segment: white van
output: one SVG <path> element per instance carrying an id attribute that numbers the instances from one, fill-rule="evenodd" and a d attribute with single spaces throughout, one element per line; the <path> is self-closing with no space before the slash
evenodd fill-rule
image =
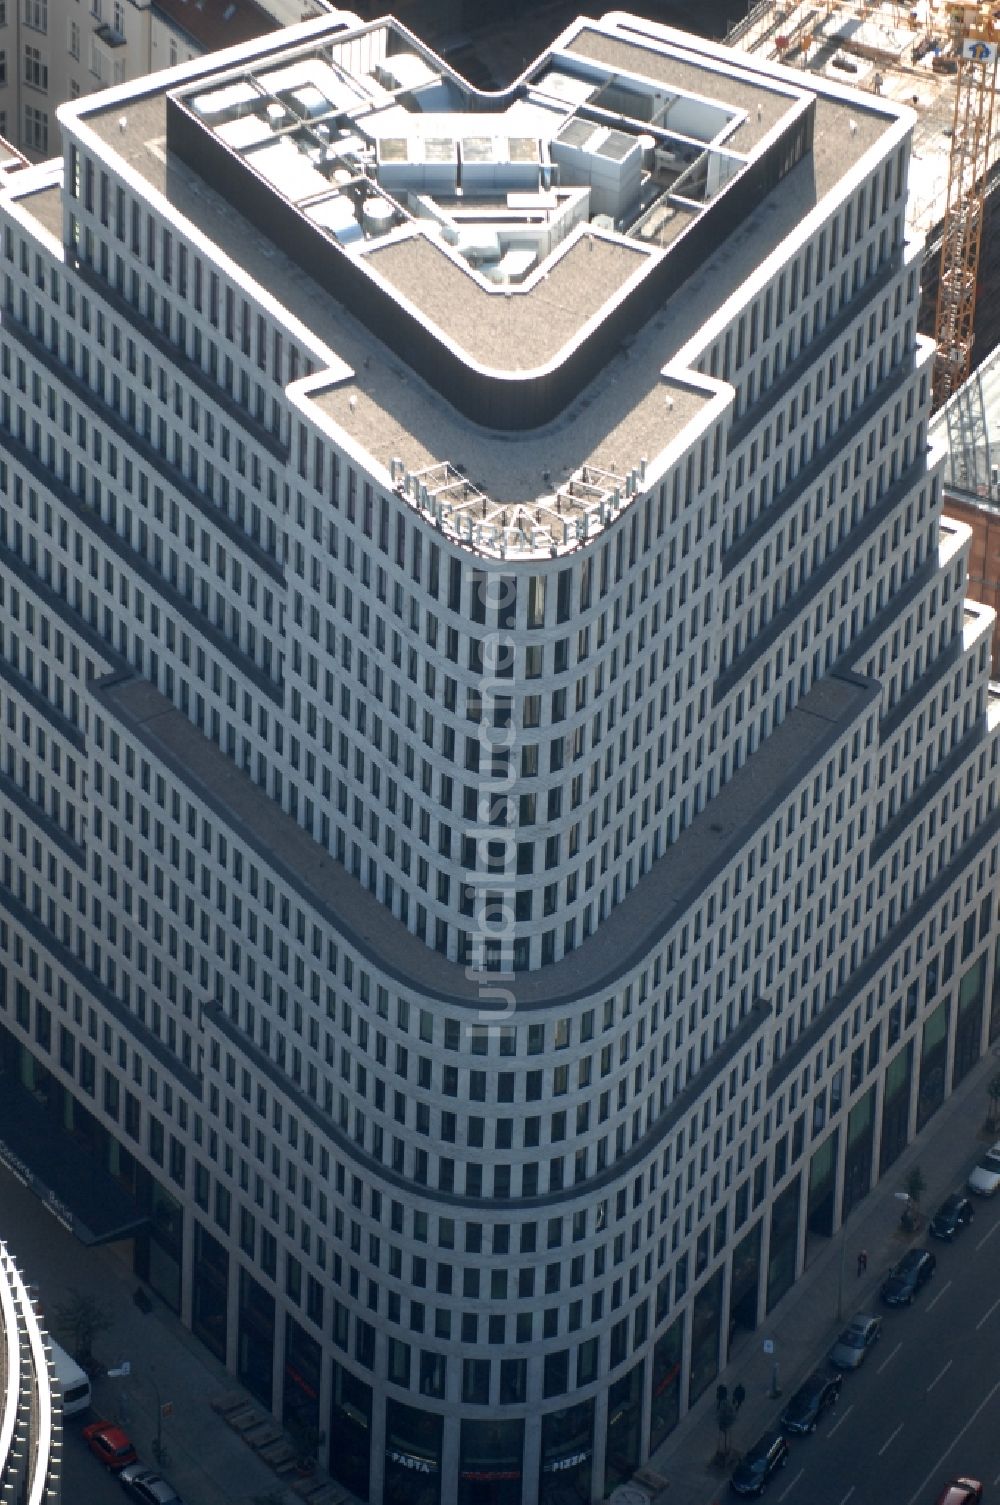
<path id="1" fill-rule="evenodd" d="M 91 1404 L 91 1384 L 87 1374 L 55 1340 L 50 1339 L 54 1369 L 59 1382 L 62 1398 L 62 1415 L 68 1417 L 88 1410 Z"/>

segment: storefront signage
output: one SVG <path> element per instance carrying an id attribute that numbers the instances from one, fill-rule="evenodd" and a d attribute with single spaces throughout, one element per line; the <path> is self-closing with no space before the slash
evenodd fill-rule
<path id="1" fill-rule="evenodd" d="M 432 1474 L 438 1471 L 437 1462 L 427 1458 L 398 1451 L 391 1448 L 386 1448 L 386 1457 L 400 1466 L 419 1473 Z"/>
<path id="2" fill-rule="evenodd" d="M 57 1197 L 53 1191 L 47 1191 L 43 1200 L 45 1207 L 70 1232 L 74 1232 L 74 1215 L 71 1209 Z"/>
<path id="3" fill-rule="evenodd" d="M 521 1480 L 521 1471 L 517 1469 L 503 1470 L 496 1470 L 484 1469 L 482 1470 L 462 1470 L 459 1477 L 464 1480 L 479 1482 L 512 1481 Z"/>
<path id="4" fill-rule="evenodd" d="M 0 1160 L 13 1175 L 25 1186 L 31 1186 L 33 1179 L 33 1175 L 29 1167 L 0 1139 Z"/>
<path id="5" fill-rule="evenodd" d="M 4 1141 L 0 1140 L 0 1161 L 16 1178 L 23 1185 L 37 1195 L 46 1209 L 70 1232 L 74 1231 L 75 1220 L 73 1212 L 55 1193 L 40 1182 L 28 1164 L 21 1159 Z"/>
<path id="6" fill-rule="evenodd" d="M 557 1459 L 552 1460 L 543 1464 L 542 1473 L 552 1473 L 572 1469 L 587 1461 L 590 1456 L 590 1449 L 576 1452 Z"/>

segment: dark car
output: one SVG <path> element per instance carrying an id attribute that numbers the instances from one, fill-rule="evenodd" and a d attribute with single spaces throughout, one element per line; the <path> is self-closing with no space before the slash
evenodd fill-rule
<path id="1" fill-rule="evenodd" d="M 880 1290 L 882 1300 L 889 1306 L 902 1306 L 911 1304 L 917 1291 L 923 1287 L 932 1276 L 936 1267 L 936 1256 L 927 1249 L 911 1249 L 890 1272 Z"/>
<path id="2" fill-rule="evenodd" d="M 139 1463 L 124 1467 L 118 1476 L 128 1496 L 144 1505 L 182 1505 L 182 1501 L 172 1486 L 156 1472 Z"/>
<path id="3" fill-rule="evenodd" d="M 730 1487 L 734 1493 L 747 1497 L 757 1497 L 761 1495 L 776 1471 L 787 1464 L 789 1449 L 787 1441 L 780 1431 L 773 1430 L 763 1435 L 743 1457 L 731 1476 Z"/>
<path id="4" fill-rule="evenodd" d="M 823 1412 L 838 1402 L 844 1378 L 841 1373 L 826 1373 L 816 1372 L 807 1379 L 793 1396 L 781 1417 L 781 1425 L 785 1431 L 797 1434 L 807 1434 L 814 1431 Z"/>
<path id="5" fill-rule="evenodd" d="M 929 1232 L 937 1238 L 950 1241 L 962 1227 L 972 1223 L 974 1216 L 974 1209 L 969 1199 L 959 1194 L 953 1194 L 942 1203 L 929 1224 Z"/>

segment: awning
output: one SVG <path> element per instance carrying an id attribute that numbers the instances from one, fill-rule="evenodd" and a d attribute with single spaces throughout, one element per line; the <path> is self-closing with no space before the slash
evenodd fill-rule
<path id="1" fill-rule="evenodd" d="M 99 1245 L 130 1237 L 148 1223 L 148 1218 L 118 1182 L 91 1156 L 9 1072 L 0 1077 L 0 1162 L 24 1185 L 36 1194 L 48 1211 L 84 1245 Z"/>

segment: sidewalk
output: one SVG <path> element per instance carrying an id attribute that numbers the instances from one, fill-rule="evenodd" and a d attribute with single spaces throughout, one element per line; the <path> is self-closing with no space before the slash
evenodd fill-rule
<path id="1" fill-rule="evenodd" d="M 999 1067 L 990 1049 L 934 1116 L 924 1133 L 908 1146 L 883 1179 L 851 1213 L 842 1231 L 814 1251 L 804 1273 L 770 1318 L 765 1318 L 754 1332 L 742 1334 L 735 1340 L 729 1364 L 650 1460 L 649 1467 L 669 1482 L 668 1505 L 715 1505 L 730 1498 L 727 1470 L 711 1466 L 720 1441 L 715 1419 L 715 1385 L 744 1385 L 746 1397 L 733 1432 L 732 1446 L 744 1452 L 777 1418 L 783 1405 L 807 1375 L 824 1364 L 826 1354 L 842 1327 L 856 1311 L 879 1311 L 878 1289 L 887 1271 L 912 1243 L 926 1243 L 926 1224 L 918 1235 L 904 1235 L 900 1226 L 902 1204 L 895 1197 L 913 1166 L 918 1164 L 928 1186 L 920 1202 L 923 1215 L 930 1216 L 947 1194 L 960 1188 L 985 1140 L 982 1133 L 988 1109 L 986 1086 Z M 775 1359 L 779 1366 L 780 1401 L 770 1397 Z M 867 1272 L 857 1277 L 857 1253 L 864 1248 L 868 1254 Z M 774 1356 L 763 1353 L 764 1339 L 774 1340 Z M 842 1280 L 842 1320 L 837 1320 L 838 1292 Z"/>
<path id="2" fill-rule="evenodd" d="M 98 1378 L 93 1385 L 94 1414 L 124 1423 L 144 1462 L 154 1468 L 153 1442 L 156 1436 L 158 1399 L 173 1408 L 162 1422 L 162 1443 L 170 1457 L 162 1469 L 188 1505 L 255 1505 L 262 1500 L 296 1500 L 289 1478 L 280 1479 L 211 1407 L 211 1398 L 239 1389 L 233 1377 L 155 1296 L 151 1312 L 144 1314 L 131 1299 L 139 1282 L 112 1248 L 85 1248 L 48 1213 L 39 1200 L 4 1170 L 0 1170 L 0 1236 L 5 1239 L 26 1279 L 36 1286 L 47 1325 L 54 1329 L 53 1313 L 72 1287 L 98 1298 L 113 1312 L 113 1326 L 94 1340 L 95 1356 L 109 1368 L 128 1360 L 132 1371 L 127 1378 Z"/>

